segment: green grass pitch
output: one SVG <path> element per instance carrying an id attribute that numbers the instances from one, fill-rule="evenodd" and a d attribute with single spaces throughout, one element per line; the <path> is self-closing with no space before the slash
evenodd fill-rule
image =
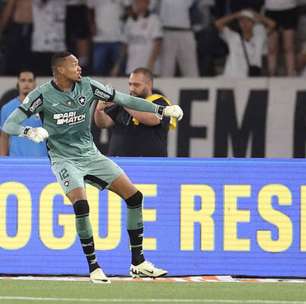
<path id="1" fill-rule="evenodd" d="M 117 281 L 107 285 L 101 284 L 93 284 L 88 282 L 68 281 L 36 281 L 3 279 L 5 280 L 0 280 L 0 304 L 41 304 L 48 303 L 52 304 L 101 303 L 115 303 L 119 304 L 132 303 L 192 303 L 239 304 L 306 304 L 306 288 L 305 283 L 235 283 L 178 283 L 151 281 L 145 282 L 131 282 Z"/>

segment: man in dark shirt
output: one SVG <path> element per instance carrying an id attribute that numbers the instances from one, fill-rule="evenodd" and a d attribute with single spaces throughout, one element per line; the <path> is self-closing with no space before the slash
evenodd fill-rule
<path id="1" fill-rule="evenodd" d="M 105 128 L 111 128 L 111 135 L 109 145 L 108 155 L 113 156 L 133 156 L 156 157 L 167 157 L 167 138 L 169 127 L 176 128 L 176 120 L 166 117 L 161 120 L 151 113 L 141 112 L 125 108 L 121 106 L 107 103 L 99 103 L 95 112 L 95 121 L 98 127 Z M 145 68 L 137 68 L 130 74 L 129 81 L 129 87 L 130 95 L 138 97 L 145 98 L 148 102 L 152 102 L 159 105 L 169 105 L 170 101 L 163 96 L 158 94 L 152 94 L 153 78 L 151 71 Z"/>

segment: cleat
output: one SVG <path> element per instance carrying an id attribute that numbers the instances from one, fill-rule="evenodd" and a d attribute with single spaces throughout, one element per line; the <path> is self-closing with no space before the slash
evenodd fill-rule
<path id="1" fill-rule="evenodd" d="M 156 278 L 161 277 L 167 275 L 168 272 L 165 270 L 158 268 L 155 267 L 151 262 L 145 261 L 140 264 L 136 266 L 132 265 L 131 264 L 130 271 L 130 275 L 134 278 L 140 278 L 145 277 Z"/>
<path id="2" fill-rule="evenodd" d="M 101 268 L 97 268 L 92 272 L 90 274 L 90 280 L 92 283 L 105 284 L 110 284 L 111 282 L 107 276 L 106 276 Z"/>

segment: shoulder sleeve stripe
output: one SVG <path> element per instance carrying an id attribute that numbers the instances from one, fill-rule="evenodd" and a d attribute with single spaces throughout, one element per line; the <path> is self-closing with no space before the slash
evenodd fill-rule
<path id="1" fill-rule="evenodd" d="M 31 100 L 23 101 L 25 102 L 18 107 L 29 117 L 35 113 L 40 112 L 36 110 L 43 104 L 43 97 L 41 93 L 40 95 L 35 98 L 36 99 L 29 101 Z M 27 96 L 26 98 L 28 98 Z"/>
<path id="2" fill-rule="evenodd" d="M 43 103 L 43 97 L 41 93 L 39 96 L 32 101 L 28 107 L 28 112 L 29 110 L 32 114 L 35 113 L 36 109 L 42 105 Z"/>
<path id="3" fill-rule="evenodd" d="M 114 97 L 115 93 L 115 90 L 113 89 L 112 88 L 111 92 L 106 91 L 98 87 L 91 84 L 91 88 L 94 95 L 97 99 L 100 99 L 108 101 L 112 101 Z"/>

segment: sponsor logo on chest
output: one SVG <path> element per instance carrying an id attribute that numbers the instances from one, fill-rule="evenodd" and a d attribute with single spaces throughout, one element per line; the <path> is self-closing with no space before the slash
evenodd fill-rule
<path id="1" fill-rule="evenodd" d="M 64 113 L 53 114 L 53 119 L 56 120 L 56 124 L 58 125 L 62 125 L 66 124 L 71 125 L 78 124 L 84 121 L 85 121 L 86 115 L 84 114 L 77 115 L 77 112 L 68 112 Z"/>

